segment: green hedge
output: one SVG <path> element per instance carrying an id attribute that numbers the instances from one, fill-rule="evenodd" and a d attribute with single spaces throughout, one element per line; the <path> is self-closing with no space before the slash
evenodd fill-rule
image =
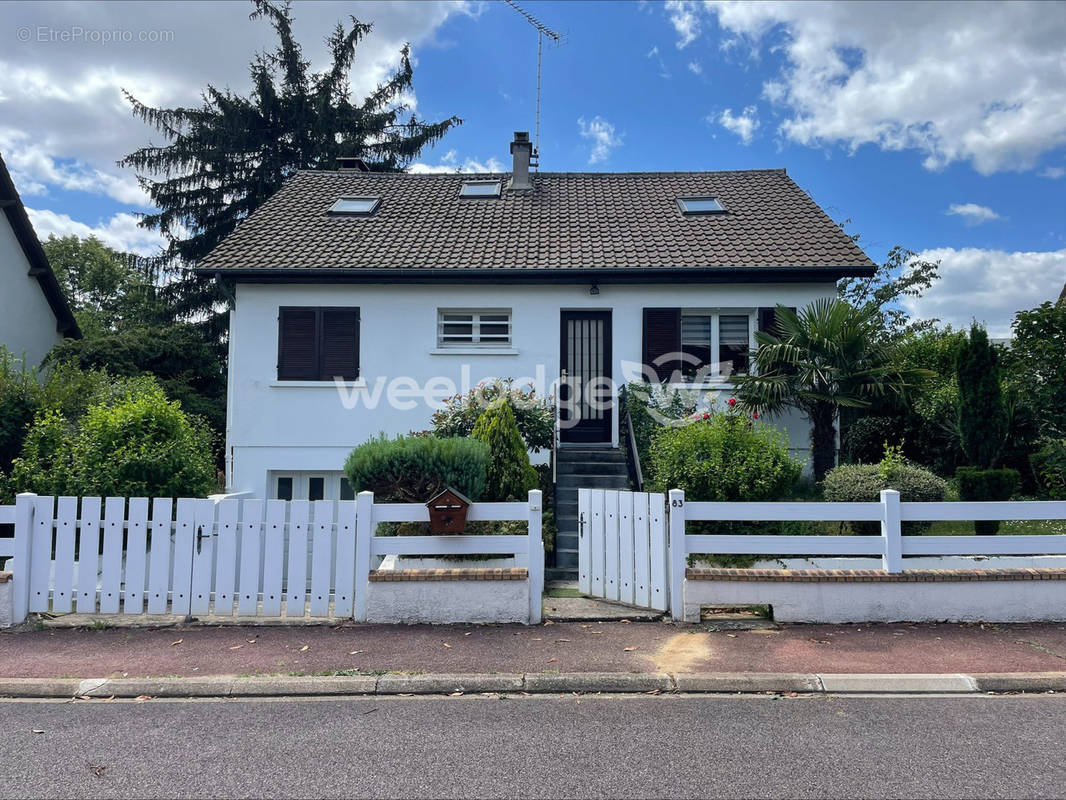
<path id="1" fill-rule="evenodd" d="M 1019 485 L 1020 475 L 1015 469 L 982 469 L 975 467 L 960 467 L 956 472 L 959 488 L 960 501 L 1008 501 Z M 974 521 L 975 532 L 979 535 L 996 535 L 1001 523 L 995 520 Z"/>
<path id="2" fill-rule="evenodd" d="M 948 486 L 947 482 L 926 469 L 906 464 L 893 463 L 889 465 L 883 464 L 844 465 L 836 467 L 828 473 L 823 483 L 823 495 L 825 500 L 831 502 L 860 502 L 879 501 L 881 490 L 894 489 L 900 493 L 901 500 L 911 502 L 936 502 L 945 500 Z M 853 531 L 861 535 L 874 535 L 880 532 L 880 523 L 868 522 L 853 522 L 851 526 Z M 904 522 L 903 531 L 907 534 L 918 534 L 929 528 L 932 523 L 924 522 Z"/>
<path id="3" fill-rule="evenodd" d="M 1066 439 L 1047 440 L 1031 457 L 1031 463 L 1042 497 L 1053 500 L 1066 500 Z"/>
<path id="4" fill-rule="evenodd" d="M 554 406 L 550 398 L 546 400 L 538 399 L 532 389 L 523 391 L 514 387 L 512 380 L 497 380 L 480 385 L 467 393 L 456 395 L 446 400 L 441 408 L 432 415 L 433 432 L 439 437 L 467 437 L 472 435 L 476 422 L 492 402 L 502 398 L 511 409 L 521 436 L 527 448 L 534 452 L 551 448 L 553 443 L 555 418 Z"/>
<path id="5" fill-rule="evenodd" d="M 477 440 L 465 438 L 439 438 L 432 436 L 401 436 L 391 439 L 382 435 L 355 448 L 349 455 L 343 469 L 355 492 L 372 491 L 378 502 L 425 502 L 444 488 L 453 487 L 473 501 L 481 500 L 485 489 L 489 454 L 488 446 Z"/>

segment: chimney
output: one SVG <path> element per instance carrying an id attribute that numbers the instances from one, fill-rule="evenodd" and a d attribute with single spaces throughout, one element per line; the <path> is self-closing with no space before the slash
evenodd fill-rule
<path id="1" fill-rule="evenodd" d="M 342 171 L 347 171 L 370 172 L 370 169 L 363 159 L 355 157 L 340 157 L 336 159 L 336 169 Z"/>
<path id="2" fill-rule="evenodd" d="M 529 139 L 529 132 L 515 131 L 514 139 L 510 145 L 510 151 L 513 156 L 513 162 L 512 179 L 510 188 L 514 191 L 528 191 L 534 189 L 529 174 L 530 163 L 532 152 L 532 144 Z"/>

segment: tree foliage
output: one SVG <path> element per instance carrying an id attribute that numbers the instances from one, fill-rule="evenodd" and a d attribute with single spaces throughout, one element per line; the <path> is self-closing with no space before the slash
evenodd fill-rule
<path id="1" fill-rule="evenodd" d="M 918 259 L 915 253 L 897 244 L 889 253 L 884 263 L 879 265 L 871 277 L 851 277 L 843 279 L 838 283 L 838 294 L 841 299 L 860 309 L 875 309 L 880 317 L 883 329 L 891 338 L 931 328 L 936 320 L 914 321 L 899 303 L 903 298 L 918 297 L 938 279 L 940 262 L 932 262 Z"/>
<path id="2" fill-rule="evenodd" d="M 358 46 L 373 27 L 352 17 L 349 27 L 339 23 L 326 41 L 331 59 L 326 69 L 314 73 L 293 35 L 291 5 L 255 0 L 251 19 L 264 19 L 273 27 L 279 42 L 273 52 L 257 54 L 250 64 L 252 91 L 246 95 L 208 85 L 198 107 L 154 108 L 126 93 L 135 115 L 164 135 L 170 144 L 144 146 L 120 160 L 120 165 L 135 168 L 157 211 L 143 216 L 142 226 L 162 232 L 169 245 L 157 261 L 179 277 L 164 287 L 177 318 L 201 321 L 221 341 L 226 319 L 215 311 L 227 301 L 218 285 L 196 280 L 185 270 L 207 254 L 246 217 L 266 201 L 296 169 L 333 168 L 338 157 L 362 157 L 374 171 L 401 171 L 427 146 L 438 141 L 461 120 L 451 117 L 438 122 L 421 121 L 404 101 L 414 82 L 409 46 L 401 50 L 399 68 L 362 100 L 352 99 L 349 78 Z"/>
<path id="3" fill-rule="evenodd" d="M 1066 301 L 1060 300 L 1056 303 L 1047 302 L 1034 309 L 1019 312 L 1013 323 L 1013 341 L 1004 356 L 1006 380 L 1030 401 L 1042 435 L 1051 438 L 1066 438 Z"/>
<path id="4" fill-rule="evenodd" d="M 494 501 L 524 500 L 530 490 L 537 488 L 539 481 L 537 474 L 530 464 L 526 446 L 519 431 L 512 409 L 506 398 L 502 397 L 493 401 L 478 418 L 472 432 L 472 437 L 488 446 L 489 452 L 485 491 L 487 499 Z"/>
<path id="5" fill-rule="evenodd" d="M 835 464 L 836 422 L 840 408 L 869 408 L 875 399 L 901 392 L 910 384 L 928 377 L 929 371 L 902 367 L 895 362 L 895 346 L 882 335 L 882 318 L 880 308 L 868 304 L 860 309 L 837 299 L 820 299 L 795 312 L 779 304 L 776 310 L 776 322 L 773 331 L 756 333 L 758 348 L 754 354 L 752 375 L 734 377 L 739 397 L 747 408 L 760 412 L 775 413 L 787 408 L 795 408 L 803 412 L 811 422 L 814 479 L 820 482 Z"/>
<path id="6" fill-rule="evenodd" d="M 511 408 L 520 433 L 528 449 L 534 452 L 551 448 L 554 435 L 555 413 L 551 398 L 538 399 L 532 387 L 526 390 L 516 388 L 512 379 L 497 379 L 479 385 L 465 394 L 458 394 L 448 398 L 431 418 L 435 434 L 442 437 L 465 436 L 471 435 L 477 420 L 492 402 L 502 397 Z"/>
<path id="7" fill-rule="evenodd" d="M 958 351 L 956 367 L 958 386 L 958 424 L 961 446 L 971 466 L 987 470 L 997 465 L 1009 432 L 1009 419 L 1001 387 L 1000 367 L 997 356 L 988 338 L 987 333 L 981 326 L 973 324 L 968 339 Z"/>

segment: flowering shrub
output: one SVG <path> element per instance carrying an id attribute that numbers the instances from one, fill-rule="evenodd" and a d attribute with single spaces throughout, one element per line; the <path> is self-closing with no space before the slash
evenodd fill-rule
<path id="1" fill-rule="evenodd" d="M 435 435 L 442 438 L 471 436 L 477 420 L 493 401 L 502 398 L 510 407 L 519 431 L 527 448 L 533 452 L 551 448 L 554 435 L 555 417 L 552 398 L 537 399 L 533 389 L 524 390 L 515 388 L 512 380 L 497 380 L 480 384 L 465 394 L 459 394 L 447 399 L 442 407 L 432 415 L 432 422 Z"/>

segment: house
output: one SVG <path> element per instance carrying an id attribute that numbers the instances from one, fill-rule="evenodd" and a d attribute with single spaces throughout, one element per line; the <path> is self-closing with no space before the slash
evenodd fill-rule
<path id="1" fill-rule="evenodd" d="M 340 468 L 352 447 L 381 432 L 392 435 L 428 429 L 432 410 L 443 398 L 495 376 L 533 383 L 539 393 L 553 393 L 561 375 L 561 455 L 606 450 L 587 459 L 605 465 L 602 486 L 625 480 L 614 387 L 635 378 L 699 380 L 709 397 L 729 391 L 729 375 L 745 369 L 758 326 L 769 324 L 776 304 L 797 307 L 834 294 L 838 278 L 873 274 L 874 264 L 782 170 L 652 173 L 532 173 L 529 135 L 515 133 L 511 174 L 379 174 L 353 160 L 334 171 L 300 171 L 200 263 L 199 274 L 233 283 L 235 304 L 231 317 L 226 462 L 228 490 L 282 498 L 351 498 Z M 803 418 L 780 419 L 797 453 L 807 453 L 809 427 Z M 576 531 L 564 531 L 561 503 L 559 548 L 568 551 L 557 563 L 576 563 Z"/>
<path id="2" fill-rule="evenodd" d="M 58 283 L 30 221 L 2 157 L 0 157 L 0 207 L 4 211 L 0 225 L 0 284 L 4 288 L 0 295 L 0 344 L 28 367 L 37 367 L 52 347 L 64 337 L 77 338 L 81 335 L 70 307 Z"/>

